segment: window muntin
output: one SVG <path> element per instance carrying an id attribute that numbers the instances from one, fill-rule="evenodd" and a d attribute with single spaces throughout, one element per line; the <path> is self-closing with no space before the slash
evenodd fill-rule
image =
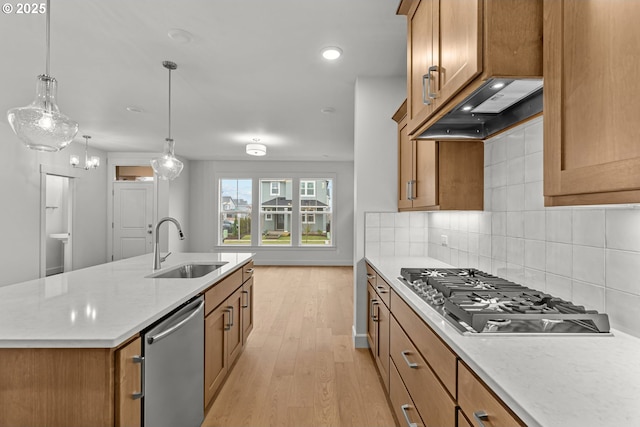
<path id="1" fill-rule="evenodd" d="M 282 246 L 292 246 L 291 238 L 292 220 L 292 208 L 293 204 L 292 195 L 292 188 L 293 180 L 289 178 L 276 180 L 260 179 L 260 226 L 261 234 L 260 245 L 269 246 L 275 245 Z M 273 194 L 275 188 L 274 184 L 277 184 L 277 194 Z"/>
<path id="2" fill-rule="evenodd" d="M 314 181 L 301 181 L 300 184 L 300 191 L 301 197 L 315 197 L 316 193 L 315 189 L 316 187 L 316 182 Z"/>
<path id="3" fill-rule="evenodd" d="M 270 195 L 273 196 L 279 196 L 280 194 L 280 182 L 276 181 L 272 181 L 270 184 Z"/>
<path id="4" fill-rule="evenodd" d="M 326 178 L 311 180 L 305 180 L 305 192 L 309 195 L 309 189 L 313 189 L 313 197 L 306 197 L 300 199 L 300 210 L 299 215 L 301 227 L 300 228 L 299 241 L 301 246 L 332 245 L 332 239 L 331 226 L 333 202 L 332 198 L 333 180 Z M 301 196 L 302 194 L 302 182 L 301 180 Z"/>
<path id="5" fill-rule="evenodd" d="M 251 245 L 252 189 L 252 179 L 220 179 L 219 192 L 220 197 L 219 204 L 219 239 L 221 245 Z"/>

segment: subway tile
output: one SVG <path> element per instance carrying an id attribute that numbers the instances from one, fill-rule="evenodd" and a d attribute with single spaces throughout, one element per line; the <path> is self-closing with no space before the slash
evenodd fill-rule
<path id="1" fill-rule="evenodd" d="M 524 159 L 524 182 L 528 182 L 543 181 L 543 152 L 535 152 L 537 153 L 528 154 Z"/>
<path id="2" fill-rule="evenodd" d="M 544 271 L 546 266 L 546 244 L 544 241 L 530 240 L 525 240 L 525 267 L 533 269 L 540 270 Z"/>
<path id="3" fill-rule="evenodd" d="M 637 271 L 640 265 L 640 253 L 636 252 L 622 251 L 607 249 L 605 251 L 605 265 L 606 287 L 617 290 L 640 295 L 640 276 Z"/>
<path id="4" fill-rule="evenodd" d="M 572 281 L 567 277 L 560 276 L 550 273 L 546 273 L 546 292 L 560 298 L 570 301 L 572 300 Z"/>
<path id="5" fill-rule="evenodd" d="M 572 243 L 572 212 L 569 210 L 546 210 L 546 237 L 547 241 L 553 242 Z"/>
<path id="6" fill-rule="evenodd" d="M 544 210 L 543 184 L 542 180 L 537 182 L 525 183 L 525 210 Z"/>
<path id="7" fill-rule="evenodd" d="M 512 159 L 507 162 L 506 183 L 508 185 L 523 184 L 525 181 L 525 161 L 524 157 L 517 157 Z"/>
<path id="8" fill-rule="evenodd" d="M 506 237 L 506 261 L 509 263 L 524 266 L 524 256 L 525 246 L 524 239 L 518 238 Z"/>
<path id="9" fill-rule="evenodd" d="M 494 212 L 492 215 L 492 235 L 506 236 L 506 212 Z"/>
<path id="10" fill-rule="evenodd" d="M 640 324 L 640 310 L 637 309 L 640 307 L 640 296 L 614 290 L 608 288 L 605 292 L 605 311 L 609 316 L 611 327 L 637 336 L 638 332 L 638 324 Z"/>
<path id="11" fill-rule="evenodd" d="M 380 225 L 380 213 L 368 212 L 366 213 L 365 214 L 365 226 L 368 227 L 379 227 Z"/>
<path id="12" fill-rule="evenodd" d="M 502 187 L 507 185 L 507 162 L 502 162 L 493 165 L 491 175 L 492 173 L 492 188 Z"/>
<path id="13" fill-rule="evenodd" d="M 607 209 L 605 214 L 606 218 L 606 244 L 607 248 L 614 249 L 640 251 L 640 210 L 632 209 Z"/>
<path id="14" fill-rule="evenodd" d="M 572 265 L 571 261 L 572 257 L 572 245 L 568 244 L 551 242 L 546 242 L 546 259 L 545 270 L 549 273 L 569 277 L 571 277 L 572 271 Z"/>
<path id="15" fill-rule="evenodd" d="M 595 310 L 601 312 L 605 312 L 605 288 L 594 284 L 575 280 L 572 281 L 572 297 L 571 301 L 575 304 L 580 305 L 584 305 L 586 309 Z"/>
<path id="16" fill-rule="evenodd" d="M 391 227 L 381 227 L 380 230 L 380 241 L 383 242 L 391 242 L 395 241 L 396 237 L 395 232 L 396 229 Z"/>
<path id="17" fill-rule="evenodd" d="M 574 244 L 604 248 L 605 240 L 605 210 L 596 210 L 576 209 L 572 211 L 572 238 Z"/>
<path id="18" fill-rule="evenodd" d="M 365 241 L 378 242 L 380 241 L 380 228 L 376 227 L 366 227 L 365 230 Z"/>
<path id="19" fill-rule="evenodd" d="M 510 131 L 505 134 L 505 141 L 507 153 L 507 160 L 509 161 L 514 159 L 520 157 L 524 156 L 525 152 L 525 133 L 523 128 L 517 128 Z"/>
<path id="20" fill-rule="evenodd" d="M 383 227 L 394 227 L 395 225 L 395 213 L 381 213 L 380 216 L 380 226 Z"/>
<path id="21" fill-rule="evenodd" d="M 546 215 L 545 211 L 524 211 L 524 236 L 526 239 L 545 240 L 546 236 Z"/>
<path id="22" fill-rule="evenodd" d="M 525 195 L 524 188 L 525 188 L 523 184 L 519 184 L 515 185 L 511 185 L 507 186 L 507 211 L 520 211 L 524 210 L 525 206 Z"/>
<path id="23" fill-rule="evenodd" d="M 605 252 L 604 248 L 600 248 L 577 245 L 573 245 L 572 253 L 573 259 L 572 275 L 574 279 L 594 284 L 603 286 L 605 278 Z"/>
<path id="24" fill-rule="evenodd" d="M 541 119 L 536 122 L 533 122 L 524 129 L 525 133 L 525 153 L 530 154 L 536 152 L 543 152 L 543 120 Z"/>
<path id="25" fill-rule="evenodd" d="M 506 212 L 506 235 L 509 237 L 524 237 L 524 212 Z"/>
<path id="26" fill-rule="evenodd" d="M 495 260 L 506 261 L 506 236 L 498 236 L 494 235 L 492 238 L 492 258 Z"/>

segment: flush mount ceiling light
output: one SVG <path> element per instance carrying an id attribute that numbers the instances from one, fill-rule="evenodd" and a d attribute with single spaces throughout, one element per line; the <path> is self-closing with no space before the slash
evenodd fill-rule
<path id="1" fill-rule="evenodd" d="M 260 139 L 259 138 L 255 138 L 253 139 L 254 143 L 250 143 L 246 145 L 246 153 L 250 155 L 257 156 L 265 156 L 266 154 L 266 146 L 263 144 L 259 143 Z"/>
<path id="2" fill-rule="evenodd" d="M 85 162 L 84 166 L 79 166 L 80 160 L 79 156 L 75 155 L 70 155 L 70 163 L 73 167 L 77 168 L 81 168 L 85 170 L 94 169 L 98 168 L 100 163 L 100 159 L 98 156 L 94 156 L 88 157 L 88 140 L 92 137 L 88 135 L 83 135 L 83 138 L 85 138 Z"/>
<path id="3" fill-rule="evenodd" d="M 169 70 L 169 86 L 168 131 L 168 138 L 165 139 L 165 148 L 163 154 L 159 157 L 151 160 L 151 165 L 154 171 L 159 178 L 165 180 L 172 180 L 178 177 L 183 168 L 183 164 L 179 159 L 175 157 L 174 150 L 174 141 L 171 137 L 171 71 L 177 69 L 177 64 L 170 61 L 164 61 L 163 66 Z"/>
<path id="4" fill-rule="evenodd" d="M 325 47 L 322 51 L 322 56 L 326 59 L 331 61 L 334 60 L 338 59 L 342 54 L 342 50 L 338 47 L 332 46 L 328 47 Z"/>
<path id="5" fill-rule="evenodd" d="M 36 96 L 33 102 L 27 106 L 12 108 L 7 113 L 7 118 L 13 131 L 28 148 L 40 151 L 54 152 L 62 149 L 71 143 L 78 131 L 78 123 L 61 113 L 56 103 L 57 87 L 57 81 L 50 74 L 50 0 L 46 0 L 46 63 L 45 74 L 37 76 Z"/>
<path id="6" fill-rule="evenodd" d="M 193 39 L 193 35 L 187 31 L 180 29 L 170 29 L 167 34 L 169 38 L 175 42 L 182 44 L 186 44 L 190 43 Z"/>

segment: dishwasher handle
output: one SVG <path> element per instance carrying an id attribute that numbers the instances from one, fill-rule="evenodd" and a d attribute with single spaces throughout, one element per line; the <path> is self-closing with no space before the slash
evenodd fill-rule
<path id="1" fill-rule="evenodd" d="M 156 335 L 147 337 L 147 343 L 150 345 L 168 336 L 180 328 L 187 323 L 201 311 L 204 307 L 205 303 L 203 299 L 199 304 L 197 308 L 187 317 L 175 325 L 170 328 L 163 331 Z"/>

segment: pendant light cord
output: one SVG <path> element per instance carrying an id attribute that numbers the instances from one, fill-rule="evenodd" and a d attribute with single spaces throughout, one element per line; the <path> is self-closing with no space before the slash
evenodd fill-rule
<path id="1" fill-rule="evenodd" d="M 168 100 L 169 98 L 168 107 L 168 139 L 171 140 L 171 72 L 171 68 L 169 68 L 169 86 L 168 84 L 169 90 L 169 95 Z"/>
<path id="2" fill-rule="evenodd" d="M 46 70 L 45 74 L 48 78 L 50 75 L 50 0 L 47 0 L 46 3 Z"/>

